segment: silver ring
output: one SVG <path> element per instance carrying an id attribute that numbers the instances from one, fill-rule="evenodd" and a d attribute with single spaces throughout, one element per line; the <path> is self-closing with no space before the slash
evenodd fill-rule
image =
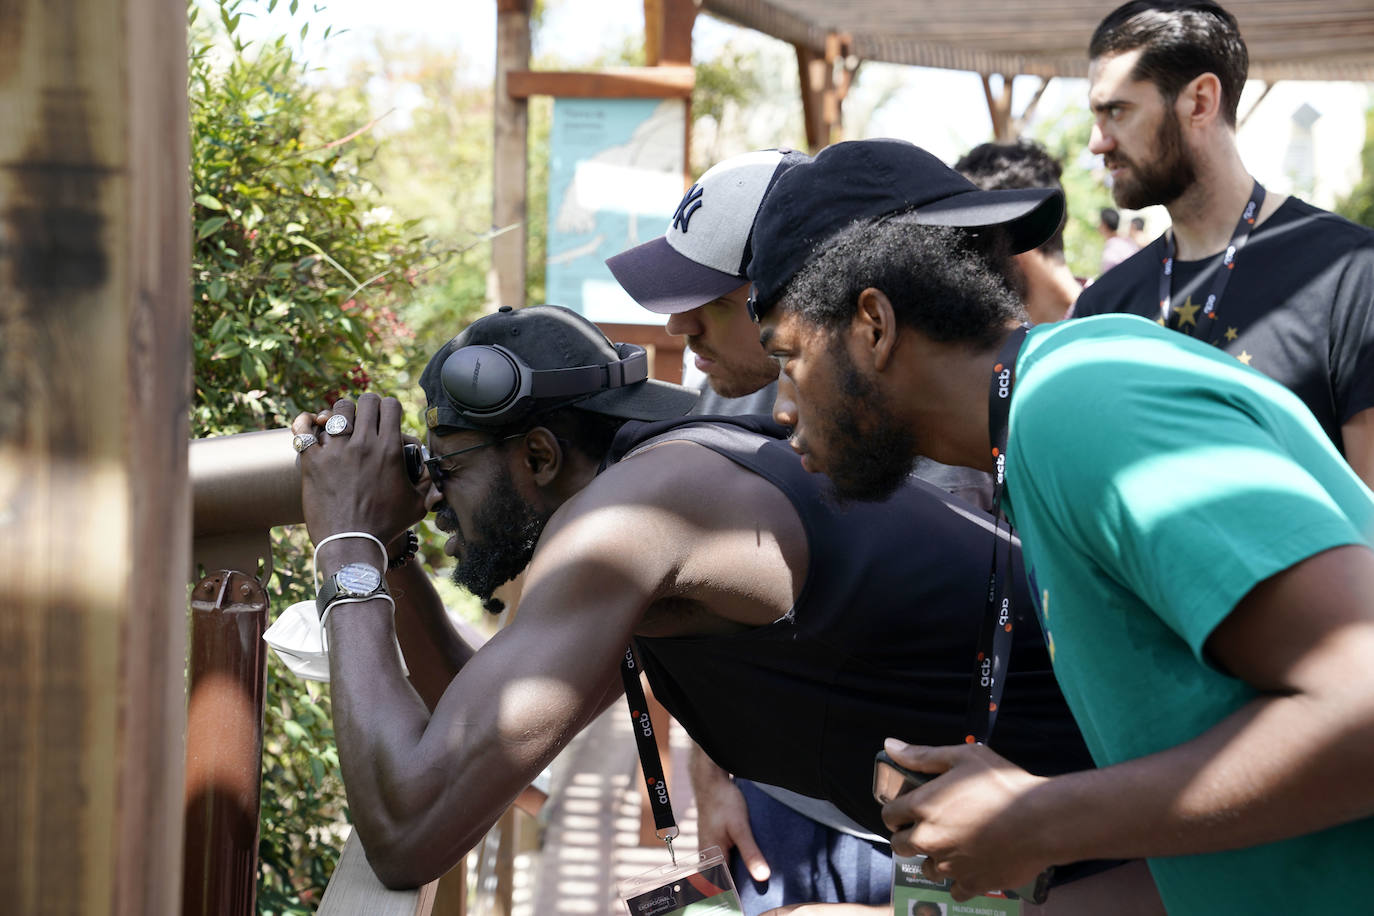
<path id="1" fill-rule="evenodd" d="M 326 421 L 324 429 L 326 433 L 336 436 L 347 432 L 349 424 L 347 418 L 341 414 L 333 414 Z"/>
<path id="2" fill-rule="evenodd" d="M 300 453 L 311 446 L 316 444 L 318 440 L 313 434 L 305 433 L 307 434 L 298 434 L 293 437 L 292 441 L 292 445 L 296 452 Z"/>

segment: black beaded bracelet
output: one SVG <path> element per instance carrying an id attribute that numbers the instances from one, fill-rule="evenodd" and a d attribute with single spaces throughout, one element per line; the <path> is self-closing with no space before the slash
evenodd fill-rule
<path id="1" fill-rule="evenodd" d="M 406 565 L 417 554 L 419 546 L 419 538 L 414 529 L 409 529 L 406 533 L 406 544 L 402 553 L 388 562 L 388 570 L 398 569 Z"/>

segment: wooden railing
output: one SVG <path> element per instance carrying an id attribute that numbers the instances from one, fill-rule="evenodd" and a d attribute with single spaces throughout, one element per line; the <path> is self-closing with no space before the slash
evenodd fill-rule
<path id="1" fill-rule="evenodd" d="M 183 914 L 253 916 L 263 717 L 263 629 L 267 618 L 264 585 L 272 573 L 270 528 L 303 521 L 298 470 L 289 430 L 279 429 L 192 441 L 189 462 L 193 509 L 193 562 L 192 617 L 191 724 L 187 737 L 188 779 Z M 414 891 L 387 890 L 369 866 L 358 838 L 351 833 L 317 912 L 332 916 L 465 916 L 468 904 L 468 868 L 463 861 L 442 878 Z M 494 889 L 485 916 L 510 916 L 517 834 L 515 808 L 506 813 L 478 849 L 478 861 L 494 861 Z M 195 728 L 198 709 L 213 727 Z"/>

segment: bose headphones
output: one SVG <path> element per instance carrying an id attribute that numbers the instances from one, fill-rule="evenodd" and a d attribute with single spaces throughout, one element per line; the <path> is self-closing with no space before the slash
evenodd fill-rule
<path id="1" fill-rule="evenodd" d="M 456 350 L 446 358 L 441 368 L 440 381 L 445 392 L 465 419 L 487 426 L 498 427 L 518 422 L 534 409 L 536 402 L 561 400 L 567 403 L 603 391 L 635 384 L 648 378 L 647 354 L 641 346 L 622 343 L 614 345 L 619 359 L 609 363 L 548 370 L 533 370 L 513 352 L 499 345 L 472 345 Z"/>

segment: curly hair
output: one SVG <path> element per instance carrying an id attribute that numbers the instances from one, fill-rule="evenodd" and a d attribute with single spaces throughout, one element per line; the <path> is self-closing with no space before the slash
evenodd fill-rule
<path id="1" fill-rule="evenodd" d="M 1020 286 L 1021 276 L 1012 259 L 1009 236 L 1001 229 L 969 230 L 920 225 L 915 214 L 907 213 L 854 223 L 822 245 L 822 250 L 786 285 L 778 304 L 810 323 L 835 331 L 851 322 L 860 294 L 870 286 L 883 292 L 893 304 L 898 323 L 916 330 L 938 342 L 962 342 L 981 347 L 993 343 L 1009 322 L 1024 317 Z"/>
<path id="2" fill-rule="evenodd" d="M 983 143 L 971 149 L 955 163 L 954 168 L 983 190 L 1034 188 L 1056 188 L 1062 190 L 1062 164 L 1043 145 L 1032 139 L 1023 137 L 1012 143 Z M 1062 257 L 1064 250 L 1064 227 L 1062 223 L 1055 233 L 1037 248 L 1046 255 Z"/>

